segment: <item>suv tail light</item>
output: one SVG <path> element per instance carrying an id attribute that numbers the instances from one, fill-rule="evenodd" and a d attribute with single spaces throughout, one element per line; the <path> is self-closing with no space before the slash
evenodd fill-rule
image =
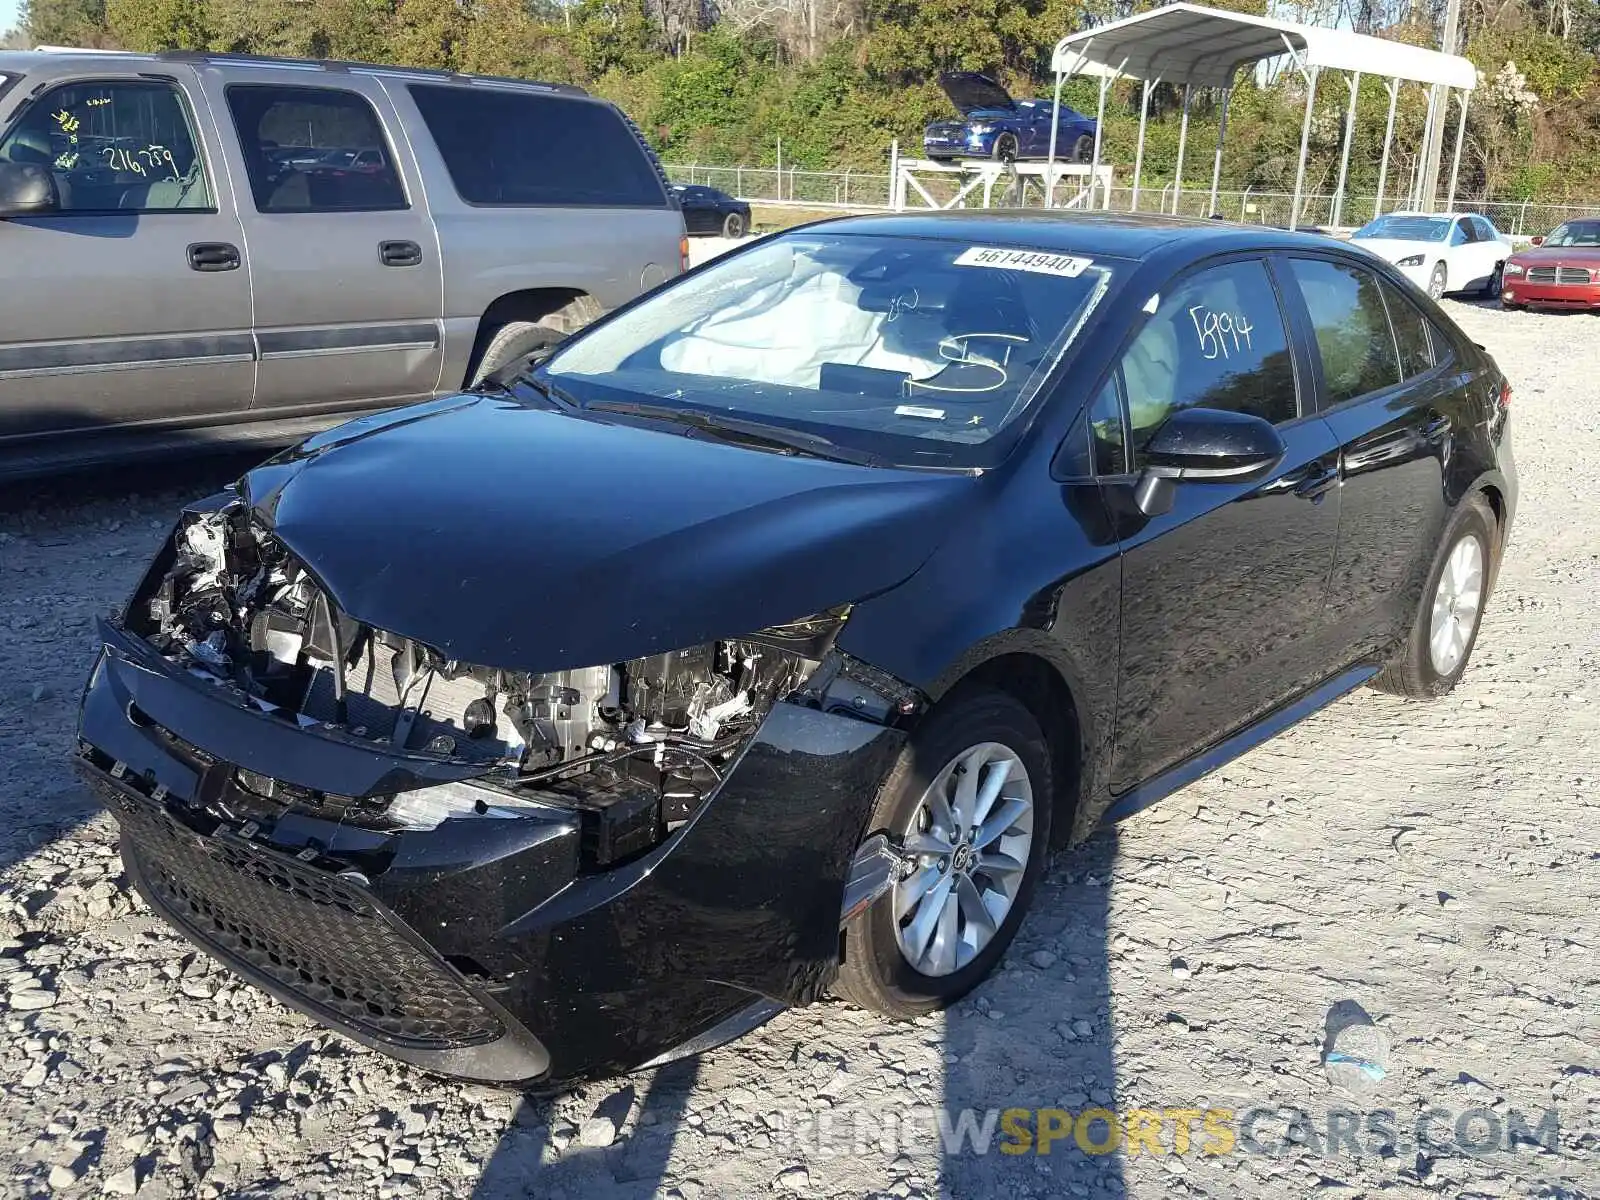
<path id="1" fill-rule="evenodd" d="M 690 243 L 686 234 L 680 238 L 679 250 L 680 252 L 680 273 L 685 272 L 689 269 L 690 263 Z"/>
<path id="2" fill-rule="evenodd" d="M 1513 392 L 1509 381 L 1502 380 L 1502 383 L 1499 396 L 1499 406 L 1502 412 L 1508 411 L 1511 401 Z"/>

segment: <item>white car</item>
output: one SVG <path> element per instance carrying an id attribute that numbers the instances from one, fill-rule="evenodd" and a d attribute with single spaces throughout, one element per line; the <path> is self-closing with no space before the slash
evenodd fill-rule
<path id="1" fill-rule="evenodd" d="M 1487 296 L 1499 295 L 1503 263 L 1513 252 L 1513 245 L 1485 217 L 1476 214 L 1395 212 L 1378 217 L 1352 234 L 1351 243 L 1394 264 L 1436 300 L 1448 292 L 1478 291 Z"/>

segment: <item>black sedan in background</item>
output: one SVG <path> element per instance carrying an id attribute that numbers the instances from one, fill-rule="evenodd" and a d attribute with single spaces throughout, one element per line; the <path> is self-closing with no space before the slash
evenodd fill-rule
<path id="1" fill-rule="evenodd" d="M 1320 237 L 1202 222 L 1101 215 L 961 214 L 849 218 L 798 229 L 733 252 L 591 325 L 512 383 L 367 418 L 315 437 L 189 509 L 104 640 L 83 701 L 79 764 L 117 813 L 128 872 L 155 910 L 244 977 L 358 1040 L 444 1074 L 551 1087 L 700 1050 L 831 991 L 896 1018 L 947 1006 L 993 969 L 1023 920 L 1052 844 L 1066 844 L 1177 789 L 1363 683 L 1422 700 L 1448 693 L 1465 671 L 1516 508 L 1506 381 L 1491 360 L 1394 267 Z"/>
<path id="2" fill-rule="evenodd" d="M 717 189 L 701 185 L 674 184 L 671 189 L 683 212 L 687 232 L 692 235 L 709 234 L 735 238 L 743 236 L 752 229 L 750 205 Z"/>

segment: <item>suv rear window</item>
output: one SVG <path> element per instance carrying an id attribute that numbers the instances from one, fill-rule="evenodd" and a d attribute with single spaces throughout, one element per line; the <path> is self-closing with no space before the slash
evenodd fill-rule
<path id="1" fill-rule="evenodd" d="M 440 152 L 459 195 L 467 204 L 491 206 L 559 206 L 668 207 L 662 182 L 638 138 L 614 109 L 603 103 L 524 91 L 411 83 L 408 88 Z"/>

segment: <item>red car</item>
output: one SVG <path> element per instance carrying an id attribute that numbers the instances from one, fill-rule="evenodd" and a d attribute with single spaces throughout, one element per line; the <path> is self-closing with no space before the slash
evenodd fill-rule
<path id="1" fill-rule="evenodd" d="M 1504 308 L 1544 307 L 1600 310 L 1600 218 L 1566 221 L 1545 238 L 1534 237 L 1532 248 L 1514 254 L 1504 263 L 1501 301 Z"/>

